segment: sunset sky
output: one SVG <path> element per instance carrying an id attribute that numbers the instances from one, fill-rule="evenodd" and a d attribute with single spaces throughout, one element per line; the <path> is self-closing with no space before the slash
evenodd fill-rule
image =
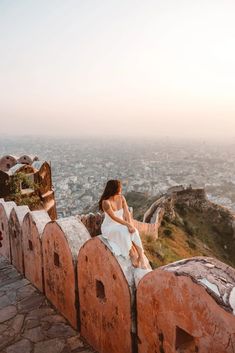
<path id="1" fill-rule="evenodd" d="M 235 0 L 229 0 L 56 0 L 0 0 L 0 130 L 2 134 L 65 135 L 79 136 L 83 134 L 103 136 L 116 136 L 157 137 L 161 136 L 230 139 L 235 138 Z"/>

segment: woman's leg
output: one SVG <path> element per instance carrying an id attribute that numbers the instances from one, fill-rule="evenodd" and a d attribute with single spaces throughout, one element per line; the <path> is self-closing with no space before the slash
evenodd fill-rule
<path id="1" fill-rule="evenodd" d="M 132 264 L 134 267 L 138 267 L 139 265 L 139 255 L 135 247 L 133 242 L 132 241 L 132 246 L 129 253 Z"/>
<path id="2" fill-rule="evenodd" d="M 135 246 L 137 252 L 138 252 L 139 257 L 138 258 L 138 267 L 142 268 L 143 269 L 147 269 L 149 268 L 146 263 L 145 261 L 144 252 L 143 248 L 141 247 L 140 247 L 134 243 L 133 242 L 134 248 Z"/>
<path id="3" fill-rule="evenodd" d="M 141 239 L 139 235 L 139 233 L 137 229 L 136 230 L 133 234 L 132 232 L 132 242 L 138 254 L 138 258 L 140 267 L 144 269 L 147 269 L 148 267 L 145 262 L 144 253 L 144 251 Z"/>

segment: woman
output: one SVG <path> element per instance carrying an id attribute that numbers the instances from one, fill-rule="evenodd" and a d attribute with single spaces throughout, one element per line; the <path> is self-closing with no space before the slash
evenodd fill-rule
<path id="1" fill-rule="evenodd" d="M 99 202 L 99 209 L 105 213 L 105 217 L 101 227 L 102 236 L 107 240 L 113 251 L 117 255 L 121 255 L 128 259 L 130 255 L 133 266 L 144 268 L 144 269 L 151 268 L 146 262 L 142 243 L 137 229 L 133 225 L 125 197 L 121 194 L 122 188 L 120 180 L 109 180 L 106 185 Z M 137 260 L 134 260 L 134 254 L 136 250 L 138 254 Z"/>

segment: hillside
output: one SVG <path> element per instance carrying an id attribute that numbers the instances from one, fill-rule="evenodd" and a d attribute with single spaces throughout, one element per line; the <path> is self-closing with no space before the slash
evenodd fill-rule
<path id="1" fill-rule="evenodd" d="M 212 256 L 234 267 L 235 267 L 235 245 L 234 230 L 232 226 L 232 215 L 226 208 L 212 203 L 202 197 L 198 198 L 196 194 L 191 193 L 190 197 L 187 196 L 187 200 L 179 193 L 177 197 L 176 194 L 167 197 L 167 202 L 171 201 L 171 217 L 166 211 L 160 224 L 158 238 L 157 240 L 152 240 L 148 234 L 141 234 L 146 253 L 154 268 L 178 260 L 195 256 Z M 126 194 L 128 204 L 134 208 L 134 217 L 137 219 L 143 219 L 145 213 L 149 208 L 152 202 L 156 202 L 158 197 L 148 198 L 143 194 L 137 193 L 135 198 L 135 193 Z"/>

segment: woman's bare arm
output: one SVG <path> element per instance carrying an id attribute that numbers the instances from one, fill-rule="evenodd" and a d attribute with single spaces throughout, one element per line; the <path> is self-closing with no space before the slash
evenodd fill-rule
<path id="1" fill-rule="evenodd" d="M 124 218 L 129 224 L 133 225 L 132 218 L 128 208 L 128 206 L 125 198 L 122 194 L 122 204 L 124 212 Z"/>
<path id="2" fill-rule="evenodd" d="M 132 225 L 127 221 L 123 219 L 116 216 L 113 211 L 108 200 L 103 200 L 102 205 L 103 210 L 115 221 L 128 227 Z"/>

